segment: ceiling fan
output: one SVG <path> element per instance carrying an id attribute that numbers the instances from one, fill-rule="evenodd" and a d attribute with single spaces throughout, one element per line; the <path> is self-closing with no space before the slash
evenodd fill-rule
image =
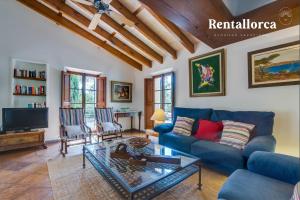
<path id="1" fill-rule="evenodd" d="M 110 4 L 111 0 L 71 0 L 79 3 L 90 6 L 94 6 L 97 10 L 97 11 L 96 15 L 95 13 L 88 28 L 91 30 L 95 30 L 101 19 L 100 18 L 102 14 L 106 14 L 109 15 L 115 19 L 126 25 L 130 26 L 130 27 L 134 26 L 134 22 L 133 22 L 122 15 L 110 9 L 109 2 Z"/>

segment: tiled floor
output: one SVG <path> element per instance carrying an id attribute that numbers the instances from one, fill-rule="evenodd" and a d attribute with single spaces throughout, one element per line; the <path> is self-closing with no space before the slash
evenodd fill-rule
<path id="1" fill-rule="evenodd" d="M 32 148 L 15 151 L 0 153 L 0 200 L 53 200 L 53 193 L 49 177 L 47 163 L 48 159 L 55 159 L 63 156 L 59 152 L 60 143 L 54 143 L 52 144 L 48 144 L 48 149 L 38 148 Z M 203 199 L 215 199 L 218 192 L 224 181 L 224 177 L 214 172 L 208 171 L 202 175 L 207 189 L 201 194 Z M 68 147 L 68 153 L 65 157 L 77 155 L 82 153 L 82 146 L 80 145 Z M 129 133 L 130 135 L 143 136 L 145 134 L 138 133 Z M 157 138 L 150 137 L 155 142 L 157 142 Z"/>
<path id="2" fill-rule="evenodd" d="M 50 159 L 54 159 L 62 156 L 59 151 L 59 143 L 48 144 L 48 149 L 38 148 L 32 148 L 1 153 L 0 154 L 0 200 L 49 200 L 53 199 L 52 190 L 48 173 L 47 162 Z M 82 146 L 80 145 L 68 147 L 68 154 L 65 156 L 70 156 L 80 154 L 82 151 Z M 135 133 L 130 133 L 135 135 L 139 135 L 141 134 Z"/>

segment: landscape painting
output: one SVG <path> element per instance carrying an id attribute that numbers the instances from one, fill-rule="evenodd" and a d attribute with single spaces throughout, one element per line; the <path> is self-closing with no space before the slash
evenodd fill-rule
<path id="1" fill-rule="evenodd" d="M 300 41 L 290 43 L 281 45 L 265 49 L 263 49 L 251 52 L 248 53 L 249 83 L 249 88 L 274 86 L 291 85 L 300 84 Z"/>
<path id="2" fill-rule="evenodd" d="M 216 51 L 189 59 L 190 89 L 190 96 L 193 97 L 216 96 L 225 96 L 225 49 L 220 50 Z"/>
<path id="3" fill-rule="evenodd" d="M 132 102 L 132 83 L 122 82 L 115 81 L 111 81 L 111 101 L 114 102 Z"/>

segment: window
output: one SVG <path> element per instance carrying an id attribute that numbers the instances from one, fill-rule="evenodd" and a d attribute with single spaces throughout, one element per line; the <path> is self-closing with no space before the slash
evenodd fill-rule
<path id="1" fill-rule="evenodd" d="M 94 108 L 96 107 L 97 103 L 96 96 L 97 98 L 97 79 L 95 76 L 91 76 L 84 74 L 71 74 L 70 77 L 70 104 L 71 108 L 84 108 L 85 110 L 85 116 L 86 122 L 89 127 L 94 128 L 96 127 Z"/>
<path id="2" fill-rule="evenodd" d="M 164 110 L 168 119 L 165 121 L 172 121 L 172 116 L 174 104 L 174 73 L 166 73 L 168 74 L 164 74 L 157 76 L 154 77 L 154 109 L 156 109 L 160 108 Z"/>

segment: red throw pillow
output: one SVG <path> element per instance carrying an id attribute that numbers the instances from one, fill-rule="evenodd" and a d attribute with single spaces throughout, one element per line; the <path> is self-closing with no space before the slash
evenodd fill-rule
<path id="1" fill-rule="evenodd" d="M 199 127 L 195 135 L 195 136 L 197 139 L 213 141 L 218 141 L 220 138 L 220 131 L 221 133 L 223 129 L 223 125 L 222 122 L 215 122 L 207 120 L 199 120 L 198 122 L 199 126 L 197 127 Z"/>

